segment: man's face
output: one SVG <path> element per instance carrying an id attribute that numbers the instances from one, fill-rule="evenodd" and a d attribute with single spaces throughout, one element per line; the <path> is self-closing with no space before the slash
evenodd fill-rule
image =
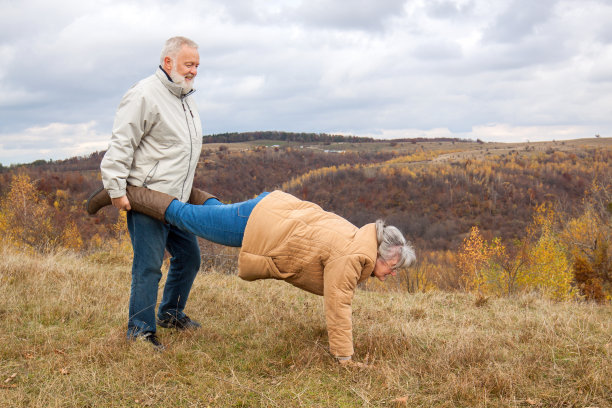
<path id="1" fill-rule="evenodd" d="M 199 66 L 199 54 L 197 49 L 185 45 L 184 44 L 174 60 L 167 56 L 164 61 L 164 67 L 174 82 L 182 86 L 184 93 L 188 92 L 193 89 L 194 80 L 197 74 L 197 70 Z"/>

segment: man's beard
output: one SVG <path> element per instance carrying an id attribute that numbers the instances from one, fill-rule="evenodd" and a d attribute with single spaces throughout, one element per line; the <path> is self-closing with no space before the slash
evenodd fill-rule
<path id="1" fill-rule="evenodd" d="M 181 86 L 182 89 L 185 94 L 191 91 L 193 88 L 194 79 L 188 82 L 187 81 L 184 76 L 179 75 L 175 67 L 173 67 L 169 75 L 173 82 Z M 193 78 L 191 74 L 187 75 Z"/>

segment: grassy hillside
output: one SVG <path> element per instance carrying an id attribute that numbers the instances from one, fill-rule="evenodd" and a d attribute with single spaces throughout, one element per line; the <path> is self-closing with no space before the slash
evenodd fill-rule
<path id="1" fill-rule="evenodd" d="M 424 294 L 357 292 L 354 302 L 354 326 L 357 360 L 368 364 L 365 368 L 341 368 L 328 356 L 322 299 L 276 281 L 247 283 L 232 275 L 201 273 L 196 280 L 186 312 L 204 324 L 202 329 L 186 334 L 160 329 L 160 339 L 170 347 L 164 354 L 153 353 L 147 343 L 127 343 L 124 338 L 130 279 L 129 257 L 110 253 L 81 257 L 68 252 L 45 255 L 19 252 L 2 243 L 0 254 L 0 360 L 0 407 L 301 407 L 410 406 L 531 407 L 612 406 L 612 308 L 586 303 L 552 303 L 531 295 L 478 302 L 470 295 L 434 292 Z"/>

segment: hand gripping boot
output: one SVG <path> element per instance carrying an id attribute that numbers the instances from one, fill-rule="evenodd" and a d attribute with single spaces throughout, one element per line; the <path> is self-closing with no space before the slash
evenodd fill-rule
<path id="1" fill-rule="evenodd" d="M 127 186 L 126 193 L 128 199 L 130 203 L 131 209 L 137 212 L 142 213 L 160 221 L 165 223 L 165 219 L 164 217 L 166 210 L 172 201 L 176 199 L 176 198 L 167 194 L 156 191 L 143 187 Z"/>
<path id="2" fill-rule="evenodd" d="M 160 221 L 165 222 L 164 215 L 167 208 L 175 198 L 167 194 L 148 189 L 144 187 L 127 186 L 126 195 L 130 203 L 132 210 L 142 213 Z M 89 214 L 94 214 L 103 207 L 112 204 L 111 198 L 103 187 L 94 192 L 88 199 L 86 207 Z"/>

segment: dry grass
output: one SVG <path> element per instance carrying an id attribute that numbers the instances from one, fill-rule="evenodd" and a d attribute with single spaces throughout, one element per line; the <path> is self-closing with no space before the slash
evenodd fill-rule
<path id="1" fill-rule="evenodd" d="M 245 283 L 236 277 L 212 273 L 198 275 L 188 306 L 188 314 L 205 324 L 198 332 L 182 333 L 160 329 L 160 337 L 170 348 L 164 353 L 153 353 L 147 343 L 127 343 L 124 338 L 129 287 L 129 264 L 116 259 L 105 263 L 103 255 L 85 259 L 68 253 L 49 256 L 25 255 L 7 248 L 0 250 L 0 358 L 0 407 L 290 407 L 420 406 L 463 407 L 506 406 L 527 407 L 612 406 L 612 307 L 589 304 L 548 302 L 533 296 L 510 299 L 491 298 L 478 306 L 471 295 L 433 292 L 424 294 L 357 292 L 354 303 L 354 319 L 357 360 L 368 362 L 367 368 L 341 368 L 329 358 L 321 299 L 276 281 Z"/>

